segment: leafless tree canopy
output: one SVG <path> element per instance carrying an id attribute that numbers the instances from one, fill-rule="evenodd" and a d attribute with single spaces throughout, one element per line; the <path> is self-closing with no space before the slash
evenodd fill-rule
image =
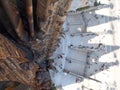
<path id="1" fill-rule="evenodd" d="M 62 32 L 62 25 L 65 19 L 66 14 L 70 6 L 72 0 L 0 0 L 0 52 L 0 81 L 13 81 L 17 82 L 31 86 L 35 88 L 35 90 L 51 90 L 51 83 L 50 76 L 48 70 L 50 68 L 51 68 L 49 57 L 52 55 L 59 43 L 59 37 L 64 33 L 60 33 Z"/>

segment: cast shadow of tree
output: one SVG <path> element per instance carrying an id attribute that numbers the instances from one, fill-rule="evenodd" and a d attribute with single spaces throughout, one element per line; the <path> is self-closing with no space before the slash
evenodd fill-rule
<path id="1" fill-rule="evenodd" d="M 118 66 L 119 65 L 119 61 L 117 60 L 117 56 L 115 52 L 114 51 L 119 49 L 120 47 L 120 46 L 114 45 L 105 45 L 101 43 L 95 44 L 89 44 L 88 41 L 90 39 L 91 39 L 97 36 L 97 34 L 93 33 L 88 33 L 90 34 L 86 34 L 85 36 L 87 35 L 87 36 L 92 35 L 92 36 L 88 38 L 88 40 L 86 40 L 86 43 L 90 46 L 74 45 L 74 43 L 69 46 L 70 49 L 73 49 L 84 50 L 88 51 L 87 56 L 87 61 L 85 65 L 85 70 L 84 74 L 80 75 L 78 75 L 71 71 L 67 70 L 64 67 L 63 72 L 64 72 L 68 74 L 69 74 L 68 76 L 64 76 L 66 77 L 66 79 L 72 76 L 69 76 L 70 75 L 71 75 L 76 77 L 76 81 L 66 83 L 65 82 L 63 86 L 66 86 L 70 84 L 73 84 L 73 82 L 82 82 L 85 78 L 88 79 L 93 80 L 97 82 L 101 82 L 100 83 L 102 82 L 100 81 L 89 77 L 105 70 L 107 70 L 107 71 L 114 66 Z M 104 62 L 100 62 L 99 59 L 100 58 L 104 55 L 106 55 L 112 53 L 113 51 L 113 54 L 112 54 L 114 58 L 115 59 L 110 62 L 106 62 L 105 63 L 106 59 Z M 72 63 L 73 60 L 69 59 L 69 63 Z M 85 34 L 80 34 L 83 38 L 84 36 L 84 35 Z M 80 70 L 80 68 L 78 69 L 77 67 L 76 69 Z M 108 60 L 109 61 L 109 57 Z M 67 60 L 66 62 L 68 62 Z"/>
<path id="2" fill-rule="evenodd" d="M 114 53 L 114 51 L 119 49 L 120 47 L 120 46 L 114 45 L 105 45 L 101 43 L 96 44 L 98 43 L 90 44 L 88 42 L 89 40 L 96 37 L 97 36 L 98 36 L 97 34 L 90 32 L 89 33 L 85 35 L 84 33 L 80 33 L 71 34 L 71 38 L 72 36 L 74 39 L 75 34 L 77 34 L 77 36 L 79 36 L 83 37 L 91 35 L 92 36 L 88 38 L 88 41 L 87 39 L 83 40 L 86 44 L 87 45 L 83 45 L 76 43 L 71 43 L 68 47 L 68 48 L 73 49 L 85 50 L 88 51 L 87 56 L 87 61 L 85 65 L 86 69 L 84 73 L 85 74 L 79 75 L 77 74 L 64 68 L 63 71 L 65 73 L 59 73 L 56 75 L 60 76 L 61 79 L 63 79 L 63 82 L 61 86 L 59 87 L 67 86 L 73 84 L 77 82 L 81 82 L 85 79 L 88 79 L 93 80 L 97 82 L 100 82 L 101 84 L 101 81 L 91 78 L 90 76 L 94 75 L 101 72 L 105 70 L 109 70 L 109 68 L 113 68 L 111 67 L 119 65 L 119 60 L 118 62 L 116 53 Z M 86 21 L 84 21 L 84 27 L 90 27 L 106 23 L 114 21 L 120 18 L 103 15 L 100 15 L 96 14 L 94 10 L 91 10 L 93 11 L 89 11 L 92 13 L 86 12 L 88 13 L 81 13 L 84 19 L 85 17 L 86 19 Z M 110 62 L 101 62 L 100 63 L 99 58 L 100 58 L 105 55 L 112 53 L 114 54 L 112 54 L 115 59 Z M 105 33 L 108 34 L 112 34 L 110 35 L 114 34 L 114 31 L 113 30 L 109 30 Z M 72 63 L 72 60 L 70 59 L 67 61 L 66 62 Z M 59 59 L 64 57 L 62 56 L 64 55 L 58 55 L 60 56 Z M 100 21 L 97 20 L 100 18 L 104 19 Z M 94 57 L 90 55 L 94 54 Z M 81 69 L 79 68 L 75 68 L 79 70 Z M 63 74 L 66 73 L 67 75 Z M 67 22 L 70 23 L 70 21 Z M 88 16 L 85 15 L 87 14 Z M 95 20 L 96 22 L 93 21 Z M 75 39 L 71 40 L 72 41 Z M 109 61 L 109 59 L 107 60 Z M 59 79 L 58 81 L 60 81 Z M 92 17 L 94 18 L 91 18 Z M 91 23 L 92 22 L 94 23 Z"/>

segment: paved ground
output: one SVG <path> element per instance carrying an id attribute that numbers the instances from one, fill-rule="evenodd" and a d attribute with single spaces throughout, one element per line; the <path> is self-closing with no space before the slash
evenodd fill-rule
<path id="1" fill-rule="evenodd" d="M 104 8 L 106 7 L 99 6 L 94 10 L 91 9 L 84 12 L 78 12 L 80 13 L 72 12 L 72 14 L 68 14 L 68 16 L 64 25 L 63 26 L 65 31 L 65 35 L 64 38 L 62 38 L 60 46 L 56 51 L 53 56 L 52 58 L 55 60 L 54 64 L 57 68 L 57 72 L 51 71 L 51 76 L 53 77 L 53 81 L 57 87 L 62 89 L 63 90 L 119 90 L 120 88 L 120 64 L 119 66 L 120 58 L 120 35 L 120 29 L 119 31 L 120 25 L 120 0 L 98 0 L 103 4 L 104 4 L 109 7 Z M 71 10 L 74 10 L 82 4 L 80 3 L 79 5 L 79 1 L 83 2 L 83 0 L 74 0 L 74 1 L 71 7 Z M 88 1 L 86 0 L 87 1 L 83 3 L 89 2 L 90 5 L 93 5 L 92 0 Z"/>

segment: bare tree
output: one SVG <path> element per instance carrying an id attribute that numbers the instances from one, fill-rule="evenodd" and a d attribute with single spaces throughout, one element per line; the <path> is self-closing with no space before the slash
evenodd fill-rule
<path id="1" fill-rule="evenodd" d="M 50 61 L 49 57 L 52 55 L 58 44 L 59 38 L 62 34 L 61 32 L 62 30 L 62 25 L 64 21 L 72 0 L 0 0 L 0 29 L 1 27 L 0 33 L 1 31 L 0 38 L 0 81 L 11 81 L 21 83 L 32 87 L 36 90 L 51 90 L 51 84 L 50 76 L 48 70 L 50 66 Z M 15 83 L 9 84 L 7 85 L 10 87 L 12 87 L 16 85 Z M 7 86 L 4 88 L 8 88 Z"/>

